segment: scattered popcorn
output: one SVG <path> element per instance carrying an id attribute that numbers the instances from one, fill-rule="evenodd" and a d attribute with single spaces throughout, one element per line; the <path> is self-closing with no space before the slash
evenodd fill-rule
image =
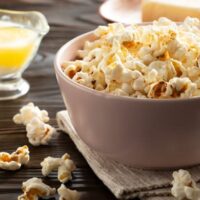
<path id="1" fill-rule="evenodd" d="M 27 165 L 30 159 L 28 146 L 21 146 L 23 147 L 19 147 L 16 151 L 11 154 L 5 152 L 1 152 L 0 155 L 0 169 L 6 170 L 13 171 L 20 169 L 22 165 Z"/>
<path id="2" fill-rule="evenodd" d="M 197 186 L 195 182 L 192 178 L 189 172 L 181 169 L 182 170 L 176 171 L 173 174 L 174 181 L 173 179 L 172 183 L 173 187 L 172 186 L 171 192 L 174 197 L 178 200 L 199 200 L 200 198 L 200 190 Z"/>
<path id="3" fill-rule="evenodd" d="M 28 138 L 30 143 L 35 146 L 43 145 L 47 145 L 52 138 L 56 132 L 55 128 L 54 128 L 48 124 L 44 123 L 44 122 L 37 118 L 33 118 L 30 122 L 31 123 L 28 123 L 26 127 L 27 135 Z"/>
<path id="4" fill-rule="evenodd" d="M 20 112 L 13 117 L 13 121 L 17 124 L 22 124 L 27 125 L 32 119 L 36 117 L 42 121 L 44 122 L 48 122 L 49 121 L 48 112 L 45 110 L 40 110 L 39 107 L 36 106 L 32 103 L 28 103 L 27 105 L 23 106 L 20 110 Z"/>
<path id="5" fill-rule="evenodd" d="M 54 128 L 48 124 L 45 123 L 49 121 L 48 112 L 45 110 L 40 110 L 39 107 L 36 106 L 32 103 L 30 103 L 24 106 L 20 109 L 20 113 L 16 114 L 13 118 L 13 121 L 18 124 L 23 124 L 26 126 L 27 136 L 30 143 L 35 146 L 43 145 L 47 145 L 52 138 L 56 133 L 56 132 L 55 128 Z"/>
<path id="6" fill-rule="evenodd" d="M 67 182 L 67 181 L 72 179 L 72 174 L 71 176 L 72 171 L 74 171 L 76 167 L 75 166 L 74 162 L 70 159 L 70 156 L 66 153 L 60 158 L 48 157 L 44 159 L 41 163 L 42 169 L 42 173 L 44 176 L 48 176 L 53 170 L 58 170 L 58 180 L 63 183 Z"/>
<path id="7" fill-rule="evenodd" d="M 37 178 L 32 178 L 23 183 L 22 186 L 23 194 L 18 197 L 18 200 L 39 200 L 39 198 L 45 198 L 50 197 L 56 193 L 56 189 L 49 186 L 43 183 L 41 179 Z"/>
<path id="8" fill-rule="evenodd" d="M 58 189 L 59 190 L 57 190 L 60 197 L 59 196 L 59 200 L 79 200 L 80 198 L 80 194 L 75 190 L 71 190 L 67 188 L 63 183 Z"/>
<path id="9" fill-rule="evenodd" d="M 47 157 L 41 162 L 42 169 L 42 173 L 44 176 L 48 176 L 52 171 L 57 170 L 60 165 L 62 164 L 62 159 L 60 158 L 49 157 L 51 156 Z"/>
<path id="10" fill-rule="evenodd" d="M 62 68 L 65 74 L 74 81 L 92 89 L 120 96 L 129 96 L 137 98 L 153 98 L 157 99 L 182 98 L 189 98 L 195 96 L 199 96 L 200 92 L 200 20 L 195 18 L 188 17 L 182 24 L 178 24 L 166 18 L 161 18 L 149 25 L 132 25 L 128 27 L 121 24 L 114 23 L 107 26 L 100 26 L 93 32 L 96 36 L 96 40 L 92 41 L 86 41 L 82 50 L 78 50 L 77 60 L 73 61 L 67 61 L 63 63 Z"/>

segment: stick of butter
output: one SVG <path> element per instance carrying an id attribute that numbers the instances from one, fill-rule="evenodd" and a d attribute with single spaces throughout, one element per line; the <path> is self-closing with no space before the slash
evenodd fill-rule
<path id="1" fill-rule="evenodd" d="M 142 20 L 146 22 L 147 21 L 152 21 L 157 19 L 160 17 L 166 17 L 174 21 L 182 21 L 188 16 L 200 18 L 200 0 L 143 0 L 142 3 Z"/>

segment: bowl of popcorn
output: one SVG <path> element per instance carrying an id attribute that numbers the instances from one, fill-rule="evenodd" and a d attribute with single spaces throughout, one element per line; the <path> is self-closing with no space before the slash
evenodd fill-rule
<path id="1" fill-rule="evenodd" d="M 136 24 L 126 27 L 121 24 L 110 24 L 106 26 L 99 26 L 96 30 L 82 35 L 66 43 L 58 52 L 55 59 L 55 71 L 62 95 L 73 125 L 82 140 L 91 148 L 110 158 L 122 163 L 141 168 L 169 168 L 189 166 L 200 163 L 200 113 L 198 109 L 200 105 L 200 20 L 188 17 L 183 23 L 178 24 L 166 18 L 162 18 L 150 24 Z"/>

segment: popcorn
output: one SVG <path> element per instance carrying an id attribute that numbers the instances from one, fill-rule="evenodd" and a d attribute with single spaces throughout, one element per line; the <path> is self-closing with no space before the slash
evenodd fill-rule
<path id="1" fill-rule="evenodd" d="M 78 66 L 73 65 L 69 65 L 65 70 L 64 72 L 71 78 L 73 78 L 75 74 L 81 70 Z M 63 66 L 61 67 L 64 67 L 64 63 Z"/>
<path id="2" fill-rule="evenodd" d="M 115 90 L 110 93 L 117 96 L 129 96 L 128 93 L 127 93 L 121 89 L 118 88 L 116 89 Z"/>
<path id="3" fill-rule="evenodd" d="M 16 114 L 13 118 L 13 121 L 18 124 L 23 124 L 26 126 L 27 136 L 30 143 L 35 146 L 43 145 L 47 145 L 52 138 L 56 133 L 56 132 L 55 128 L 54 128 L 48 124 L 44 123 L 49 121 L 48 112 L 45 110 L 40 110 L 39 107 L 36 106 L 32 103 L 30 103 L 24 106 L 20 109 L 20 113 Z"/>
<path id="4" fill-rule="evenodd" d="M 20 109 L 20 113 L 16 114 L 13 118 L 13 121 L 17 124 L 22 124 L 26 125 L 35 117 L 39 118 L 40 120 L 44 122 L 48 122 L 49 121 L 48 112 L 45 110 L 40 110 L 39 107 L 36 106 L 32 103 L 30 103 L 24 106 Z"/>
<path id="5" fill-rule="evenodd" d="M 60 197 L 59 196 L 59 200 L 79 200 L 80 198 L 80 194 L 75 190 L 71 190 L 67 188 L 63 183 L 58 189 L 59 190 L 57 190 Z"/>
<path id="6" fill-rule="evenodd" d="M 55 134 L 56 132 L 55 128 L 54 128 L 48 124 L 44 123 L 44 122 L 37 118 L 33 118 L 30 122 L 31 123 L 28 123 L 26 127 L 27 135 L 29 141 L 32 145 L 36 146 L 43 145 L 47 145 L 52 138 Z"/>
<path id="7" fill-rule="evenodd" d="M 21 146 L 23 147 L 19 147 L 16 151 L 11 154 L 5 152 L 1 152 L 0 155 L 0 169 L 6 170 L 13 171 L 20 169 L 22 165 L 27 165 L 30 159 L 28 146 Z"/>
<path id="8" fill-rule="evenodd" d="M 74 81 L 87 87 L 104 92 L 119 96 L 129 96 L 137 98 L 157 98 L 161 99 L 166 98 L 190 98 L 195 96 L 199 96 L 200 82 L 200 19 L 188 17 L 182 24 L 177 24 L 169 19 L 163 17 L 149 25 L 132 25 L 128 27 L 121 24 L 114 23 L 107 26 L 99 26 L 94 32 L 96 39 L 93 41 L 86 41 L 82 50 L 78 50 L 78 60 L 64 62 L 62 66 L 63 72 Z"/>
<path id="9" fill-rule="evenodd" d="M 145 81 L 144 77 L 140 76 L 142 77 L 137 78 L 133 83 L 132 86 L 134 90 L 138 91 L 142 91 L 144 89 L 145 85 Z"/>
<path id="10" fill-rule="evenodd" d="M 18 200 L 38 200 L 40 198 L 45 198 L 50 197 L 56 193 L 56 189 L 49 186 L 43 183 L 41 179 L 37 178 L 32 178 L 23 183 L 22 186 L 23 194 L 18 197 Z"/>
<path id="11" fill-rule="evenodd" d="M 70 156 L 66 153 L 60 158 L 46 157 L 41 163 L 42 169 L 42 173 L 44 176 L 48 176 L 53 170 L 58 170 L 58 180 L 63 183 L 67 182 L 67 181 L 72 179 L 72 174 L 71 176 L 72 171 L 74 171 L 76 167 L 75 166 L 74 162 L 70 159 Z"/>
<path id="12" fill-rule="evenodd" d="M 149 98 L 169 98 L 172 94 L 173 90 L 172 92 L 172 87 L 167 82 L 163 81 L 158 81 L 160 82 L 153 83 L 150 87 L 150 89 L 148 95 Z"/>
<path id="13" fill-rule="evenodd" d="M 192 178 L 189 172 L 181 169 L 181 170 L 173 172 L 173 176 L 174 180 L 172 182 L 172 186 L 173 186 L 171 190 L 172 195 L 178 200 L 182 200 L 186 199 L 191 200 L 199 200 L 200 198 L 200 190 L 197 186 L 195 182 Z"/>
<path id="14" fill-rule="evenodd" d="M 186 77 L 182 78 L 178 78 L 176 77 L 172 79 L 169 82 L 169 83 L 172 87 L 173 88 L 173 92 L 172 96 L 177 97 L 177 96 L 182 98 L 187 97 L 192 97 L 194 92 L 196 91 L 197 87 L 196 83 L 192 83 L 190 79 Z"/>

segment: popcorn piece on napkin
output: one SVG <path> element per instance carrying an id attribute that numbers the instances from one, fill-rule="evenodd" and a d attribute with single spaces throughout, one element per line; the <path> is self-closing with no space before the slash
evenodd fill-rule
<path id="1" fill-rule="evenodd" d="M 48 124 L 44 123 L 44 122 L 37 118 L 33 118 L 27 125 L 26 127 L 27 135 L 28 138 L 30 143 L 35 146 L 43 145 L 47 145 L 52 138 L 56 132 L 55 128 L 54 128 Z"/>
<path id="2" fill-rule="evenodd" d="M 59 200 L 79 200 L 80 198 L 80 194 L 75 190 L 71 190 L 67 188 L 63 183 L 58 189 L 59 190 L 57 190 L 60 197 L 59 196 Z"/>
<path id="3" fill-rule="evenodd" d="M 23 106 L 20 110 L 20 112 L 13 117 L 13 121 L 17 124 L 22 124 L 27 125 L 32 119 L 36 117 L 42 121 L 44 122 L 48 122 L 49 121 L 48 112 L 45 110 L 40 110 L 38 106 L 36 106 L 32 103 L 28 103 L 27 105 Z"/>
<path id="4" fill-rule="evenodd" d="M 56 193 L 56 189 L 49 186 L 43 183 L 41 179 L 37 178 L 32 178 L 23 183 L 22 186 L 23 194 L 18 197 L 18 200 L 38 200 L 40 198 L 44 198 L 49 197 L 55 194 Z"/>
<path id="5" fill-rule="evenodd" d="M 22 165 L 27 165 L 30 159 L 28 146 L 21 146 L 23 147 L 19 147 L 16 151 L 11 154 L 5 152 L 1 152 L 0 155 L 0 169 L 6 170 L 13 171 L 20 169 Z"/>
<path id="6" fill-rule="evenodd" d="M 172 186 L 171 192 L 174 197 L 179 200 L 199 200 L 200 198 L 200 190 L 197 186 L 195 182 L 192 178 L 189 172 L 181 169 L 181 170 L 173 172 L 173 176 L 174 180 L 172 182 L 173 188 Z"/>
<path id="7" fill-rule="evenodd" d="M 44 176 L 48 176 L 52 171 L 57 169 L 58 171 L 58 180 L 63 183 L 67 182 L 67 181 L 72 179 L 72 174 L 71 176 L 72 171 L 74 171 L 76 167 L 74 163 L 70 158 L 70 157 L 66 152 L 61 158 L 57 158 L 49 157 L 45 158 L 41 163 L 42 169 L 42 173 Z"/>

